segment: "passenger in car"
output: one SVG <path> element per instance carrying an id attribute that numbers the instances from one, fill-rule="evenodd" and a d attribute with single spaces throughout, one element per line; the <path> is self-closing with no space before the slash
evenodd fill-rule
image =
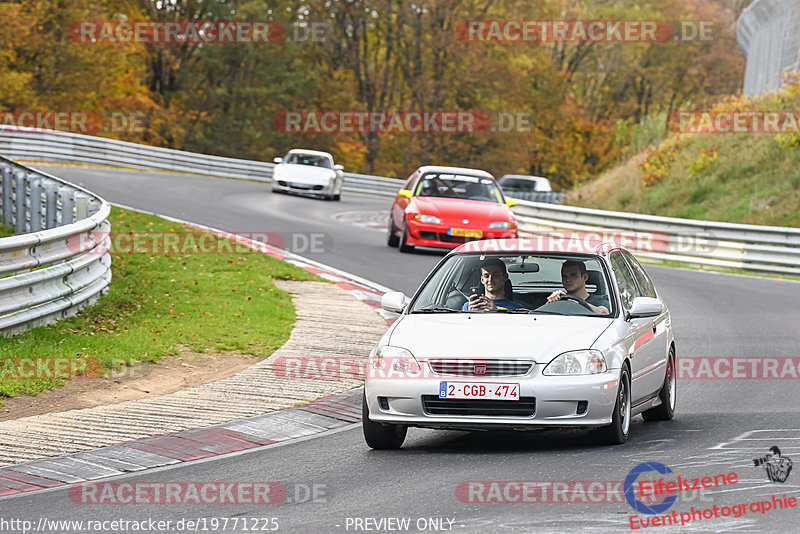
<path id="1" fill-rule="evenodd" d="M 597 293 L 589 294 L 586 288 L 586 282 L 589 276 L 584 262 L 576 260 L 566 260 L 563 264 L 561 269 L 562 283 L 565 289 L 555 291 L 547 298 L 548 302 L 553 302 L 561 299 L 563 295 L 568 294 L 584 300 L 595 314 L 600 314 L 604 315 L 609 313 L 610 306 L 610 302 L 607 295 L 602 295 Z"/>
<path id="2" fill-rule="evenodd" d="M 463 310 L 475 311 L 486 310 L 490 311 L 520 309 L 524 307 L 510 300 L 506 294 L 506 284 L 508 280 L 508 276 L 505 264 L 500 258 L 490 258 L 481 263 L 481 282 L 485 289 L 485 295 L 480 295 L 474 294 L 469 297 L 469 301 L 463 305 Z"/>

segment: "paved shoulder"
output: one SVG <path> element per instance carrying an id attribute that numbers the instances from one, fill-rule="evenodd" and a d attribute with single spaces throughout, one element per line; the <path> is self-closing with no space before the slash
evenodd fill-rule
<path id="1" fill-rule="evenodd" d="M 0 465 L 10 465 L 90 450 L 115 444 L 233 421 L 291 407 L 360 386 L 362 381 L 356 372 L 343 378 L 335 376 L 287 379 L 285 372 L 276 372 L 275 362 L 287 361 L 298 362 L 323 358 L 365 360 L 371 348 L 387 328 L 386 322 L 373 309 L 334 284 L 319 282 L 279 282 L 277 287 L 292 292 L 298 320 L 287 343 L 268 358 L 231 377 L 197 386 L 171 394 L 105 406 L 30 417 L 0 423 Z M 247 424 L 243 423 L 240 430 L 246 430 Z M 235 433 L 228 436 L 235 440 Z"/>

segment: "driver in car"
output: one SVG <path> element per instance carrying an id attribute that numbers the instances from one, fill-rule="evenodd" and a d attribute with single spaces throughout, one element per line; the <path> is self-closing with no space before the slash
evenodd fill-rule
<path id="1" fill-rule="evenodd" d="M 600 314 L 604 315 L 609 313 L 610 306 L 610 302 L 607 295 L 589 294 L 586 288 L 586 282 L 588 278 L 588 274 L 584 262 L 575 260 L 566 260 L 563 264 L 561 269 L 562 283 L 566 290 L 557 290 L 547 297 L 547 301 L 552 302 L 557 301 L 562 299 L 562 295 L 570 295 L 579 298 L 584 301 L 595 314 Z"/>
<path id="2" fill-rule="evenodd" d="M 476 311 L 485 310 L 490 311 L 520 309 L 524 307 L 506 298 L 505 291 L 505 286 L 508 276 L 505 264 L 500 258 L 490 258 L 481 263 L 481 282 L 485 289 L 485 295 L 480 295 L 474 294 L 469 297 L 469 301 L 463 305 L 463 310 Z"/>

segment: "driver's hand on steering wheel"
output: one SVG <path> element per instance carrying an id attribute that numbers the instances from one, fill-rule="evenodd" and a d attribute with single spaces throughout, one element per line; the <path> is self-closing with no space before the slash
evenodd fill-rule
<path id="1" fill-rule="evenodd" d="M 562 290 L 556 290 L 547 297 L 547 302 L 552 302 L 557 301 L 561 299 L 561 296 L 566 294 L 566 291 Z"/>

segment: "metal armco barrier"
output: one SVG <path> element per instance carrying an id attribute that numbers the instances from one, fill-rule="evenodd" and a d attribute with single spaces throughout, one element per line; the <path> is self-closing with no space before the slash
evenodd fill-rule
<path id="1" fill-rule="evenodd" d="M 272 182 L 273 163 L 215 156 L 150 146 L 87 135 L 0 125 L 0 153 L 12 159 L 97 164 L 152 170 L 166 170 L 267 182 Z M 344 191 L 362 192 L 393 197 L 403 182 L 396 179 L 349 173 L 344 173 Z"/>
<path id="2" fill-rule="evenodd" d="M 664 217 L 520 201 L 513 210 L 520 223 L 520 233 L 524 235 L 562 235 L 566 238 L 572 237 L 595 240 L 603 238 L 617 242 L 627 242 L 637 255 L 660 260 L 669 260 L 701 266 L 742 269 L 755 272 L 783 275 L 800 275 L 800 228 L 749 225 Z"/>
<path id="3" fill-rule="evenodd" d="M 742 269 L 754 272 L 782 275 L 800 275 L 800 229 L 725 223 L 605 211 L 551 204 L 560 193 L 554 193 L 538 202 L 520 200 L 514 211 L 519 220 L 523 236 L 554 231 L 579 232 L 633 232 L 646 239 L 651 239 L 650 248 L 635 248 L 637 254 L 659 260 L 671 260 L 695 265 Z M 106 164 L 145 169 L 164 169 L 269 182 L 275 164 L 197 154 L 69 133 L 28 131 L 21 128 L 0 126 L 0 152 L 14 158 L 35 160 Z M 344 190 L 393 198 L 404 182 L 391 178 L 345 173 Z M 4 221 L 7 207 L 3 205 Z"/>
<path id="4" fill-rule="evenodd" d="M 16 235 L 0 239 L 0 334 L 10 335 L 34 326 L 51 322 L 77 313 L 82 307 L 94 303 L 111 283 L 111 260 L 108 252 L 110 224 L 107 220 L 111 206 L 92 192 L 0 156 L 0 178 L 2 190 L 0 197 L 3 224 L 14 226 Z"/>
<path id="5" fill-rule="evenodd" d="M 555 204 L 560 204 L 566 196 L 566 192 L 556 191 L 538 191 L 536 192 L 518 192 L 506 193 L 506 197 L 512 198 L 518 200 L 525 200 L 533 202 Z"/>

